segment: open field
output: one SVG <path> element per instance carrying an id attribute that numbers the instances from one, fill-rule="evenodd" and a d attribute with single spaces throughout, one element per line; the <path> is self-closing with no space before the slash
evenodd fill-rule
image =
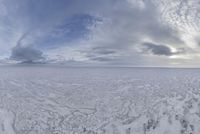
<path id="1" fill-rule="evenodd" d="M 200 69 L 178 69 L 144 68 L 75 68 L 53 67 L 0 67 L 0 134 L 200 134 Z"/>

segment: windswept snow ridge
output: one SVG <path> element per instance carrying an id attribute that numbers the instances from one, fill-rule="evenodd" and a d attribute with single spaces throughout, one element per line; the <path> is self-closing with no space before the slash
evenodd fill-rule
<path id="1" fill-rule="evenodd" d="M 200 69 L 167 69 L 151 68 L 147 69 L 141 68 L 75 68 L 41 67 L 0 67 L 0 134 L 200 134 Z"/>

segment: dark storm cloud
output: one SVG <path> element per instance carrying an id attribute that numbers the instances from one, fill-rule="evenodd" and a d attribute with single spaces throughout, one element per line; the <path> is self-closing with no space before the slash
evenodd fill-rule
<path id="1" fill-rule="evenodd" d="M 18 45 L 16 46 L 12 49 L 12 53 L 10 59 L 18 61 L 22 63 L 34 63 L 39 62 L 44 59 L 43 54 L 40 50 L 35 49 L 29 46 L 22 46 Z"/>
<path id="2" fill-rule="evenodd" d="M 149 53 L 149 50 L 152 54 L 157 55 L 163 56 L 161 55 L 165 56 L 169 56 L 176 55 L 182 53 L 184 53 L 184 49 L 178 49 L 178 51 L 176 52 L 172 52 L 171 48 L 165 45 L 162 45 L 150 43 L 146 42 L 147 43 L 143 43 L 144 48 L 145 46 L 144 51 L 148 51 Z"/>
<path id="3" fill-rule="evenodd" d="M 152 54 L 157 55 L 162 55 L 169 56 L 173 55 L 173 53 L 169 47 L 162 45 L 158 45 L 151 43 L 144 43 L 143 45 L 145 46 L 147 50 L 152 52 Z"/>
<path id="4" fill-rule="evenodd" d="M 41 51 L 34 48 L 29 45 L 23 45 L 22 43 L 25 38 L 29 35 L 29 32 L 28 32 L 24 34 L 23 34 L 18 41 L 16 46 L 12 49 L 12 52 L 10 58 L 12 60 L 18 61 L 22 63 L 32 63 L 41 62 L 41 60 L 44 60 L 43 53 Z"/>

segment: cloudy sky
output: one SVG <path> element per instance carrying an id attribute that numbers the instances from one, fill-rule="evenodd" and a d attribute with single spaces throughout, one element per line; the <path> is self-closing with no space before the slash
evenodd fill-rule
<path id="1" fill-rule="evenodd" d="M 123 66 L 147 66 L 196 67 L 200 67 L 200 38 L 199 34 L 200 28 L 200 0 L 0 0 L 0 64 L 13 63 L 38 63 L 84 65 Z"/>

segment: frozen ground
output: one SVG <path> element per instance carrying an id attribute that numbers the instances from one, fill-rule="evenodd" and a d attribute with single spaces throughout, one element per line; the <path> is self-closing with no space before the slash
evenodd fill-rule
<path id="1" fill-rule="evenodd" d="M 200 69 L 155 69 L 151 68 L 147 69 L 141 68 L 79 68 L 43 67 L 0 67 L 0 134 L 200 134 Z"/>

